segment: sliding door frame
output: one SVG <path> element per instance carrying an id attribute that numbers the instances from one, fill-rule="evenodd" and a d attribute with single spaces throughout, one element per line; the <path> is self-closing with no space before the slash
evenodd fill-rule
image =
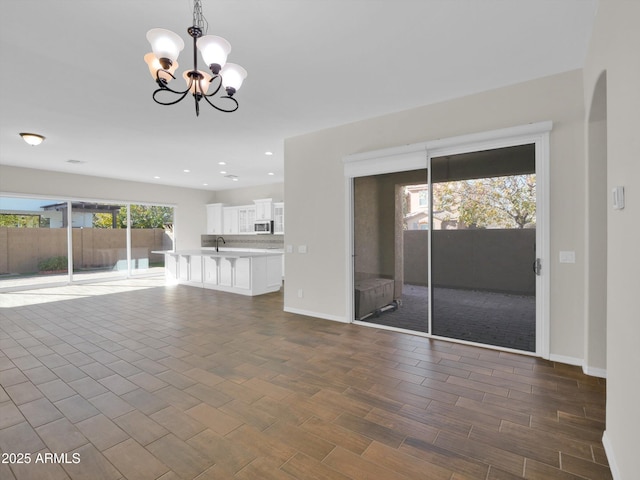
<path id="1" fill-rule="evenodd" d="M 64 197 L 57 195 L 45 195 L 0 191 L 0 196 L 11 198 L 54 200 L 66 202 L 69 215 L 66 228 L 67 246 L 67 270 L 66 279 L 40 284 L 29 284 L 11 287 L 0 287 L 0 292 L 6 293 L 11 291 L 28 290 L 60 286 L 98 282 L 107 282 L 122 279 L 152 277 L 160 274 L 154 273 L 133 274 L 131 251 L 132 246 L 131 205 L 137 205 L 169 207 L 173 209 L 173 222 L 175 227 L 178 208 L 176 204 L 141 201 L 128 201 L 96 199 L 81 197 Z M 72 202 L 104 203 L 121 205 L 127 207 L 127 225 L 125 235 L 125 241 L 127 267 L 123 274 L 116 274 L 98 279 L 82 279 L 74 278 L 73 260 L 73 245 Z M 176 230 L 174 226 L 174 249 L 176 249 Z"/>
<path id="2" fill-rule="evenodd" d="M 350 155 L 343 158 L 344 167 L 346 198 L 345 218 L 346 228 L 346 253 L 352 264 L 347 269 L 346 284 L 347 288 L 346 301 L 347 322 L 362 324 L 354 319 L 354 220 L 353 203 L 354 197 L 353 186 L 354 178 L 375 175 L 421 169 L 427 169 L 428 181 L 431 186 L 431 158 L 529 144 L 535 144 L 536 194 L 536 256 L 541 260 L 541 273 L 536 278 L 536 349 L 534 353 L 436 336 L 432 334 L 432 308 L 429 309 L 429 333 L 411 332 L 413 334 L 455 342 L 479 345 L 483 347 L 534 355 L 548 359 L 550 354 L 550 249 L 549 150 L 549 136 L 553 125 L 551 121 L 547 121 L 502 129 L 465 135 L 374 151 Z M 429 265 L 431 266 L 431 228 L 429 234 Z M 376 328 L 398 329 L 375 324 Z M 430 287 L 432 283 L 430 267 L 428 273 Z M 429 302 L 431 302 L 431 288 L 429 288 Z"/>

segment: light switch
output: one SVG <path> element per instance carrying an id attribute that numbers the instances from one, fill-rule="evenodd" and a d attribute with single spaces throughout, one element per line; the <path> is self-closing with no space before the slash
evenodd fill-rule
<path id="1" fill-rule="evenodd" d="M 286 253 L 293 253 L 293 246 L 291 245 L 286 245 Z"/>
<path id="2" fill-rule="evenodd" d="M 574 251 L 560 251 L 559 254 L 559 262 L 562 263 L 575 263 L 576 259 Z"/>
<path id="3" fill-rule="evenodd" d="M 624 209 L 625 205 L 625 194 L 623 186 L 617 186 L 612 189 L 612 204 L 614 210 L 620 210 Z"/>

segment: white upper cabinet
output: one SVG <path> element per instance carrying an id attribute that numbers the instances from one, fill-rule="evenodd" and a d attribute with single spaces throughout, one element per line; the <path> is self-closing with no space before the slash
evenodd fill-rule
<path id="1" fill-rule="evenodd" d="M 223 207 L 223 230 L 224 234 L 236 234 L 239 232 L 238 207 Z"/>
<path id="2" fill-rule="evenodd" d="M 273 204 L 274 234 L 284 234 L 284 202 L 277 202 Z"/>
<path id="3" fill-rule="evenodd" d="M 262 199 L 254 200 L 255 208 L 255 220 L 273 220 L 273 204 L 272 199 Z"/>
<path id="4" fill-rule="evenodd" d="M 273 202 L 272 199 L 259 199 L 254 201 L 254 205 L 232 206 L 227 206 L 221 203 L 206 204 L 207 216 L 207 220 L 206 233 L 211 235 L 234 234 L 254 234 L 254 221 L 273 220 L 274 224 L 273 233 L 280 234 L 284 234 L 284 202 Z"/>
<path id="5" fill-rule="evenodd" d="M 254 224 L 256 217 L 256 207 L 253 205 L 249 206 L 242 206 L 238 207 L 238 233 L 243 234 L 254 233 Z"/>
<path id="6" fill-rule="evenodd" d="M 206 204 L 207 214 L 207 234 L 223 234 L 223 209 L 224 205 L 221 203 L 214 204 Z"/>

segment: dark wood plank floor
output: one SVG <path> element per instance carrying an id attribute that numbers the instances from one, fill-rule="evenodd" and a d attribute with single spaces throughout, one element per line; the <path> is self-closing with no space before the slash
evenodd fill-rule
<path id="1" fill-rule="evenodd" d="M 146 288 L 127 291 L 126 285 L 100 284 L 0 295 L 0 449 L 2 453 L 59 453 L 79 454 L 80 463 L 0 464 L 0 478 L 5 479 L 271 479 L 607 479 L 612 478 L 601 443 L 605 411 L 605 382 L 582 374 L 581 369 L 529 357 L 284 313 L 280 293 L 251 298 L 181 286 L 163 288 L 156 280 L 126 281 Z"/>

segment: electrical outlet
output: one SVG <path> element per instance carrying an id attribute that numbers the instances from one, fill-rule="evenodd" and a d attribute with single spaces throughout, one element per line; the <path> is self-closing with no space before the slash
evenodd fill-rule
<path id="1" fill-rule="evenodd" d="M 562 263 L 575 263 L 576 261 L 575 252 L 573 251 L 560 251 L 559 256 L 559 262 Z"/>
<path id="2" fill-rule="evenodd" d="M 298 290 L 297 294 L 298 298 L 303 298 L 303 289 L 298 289 Z"/>

